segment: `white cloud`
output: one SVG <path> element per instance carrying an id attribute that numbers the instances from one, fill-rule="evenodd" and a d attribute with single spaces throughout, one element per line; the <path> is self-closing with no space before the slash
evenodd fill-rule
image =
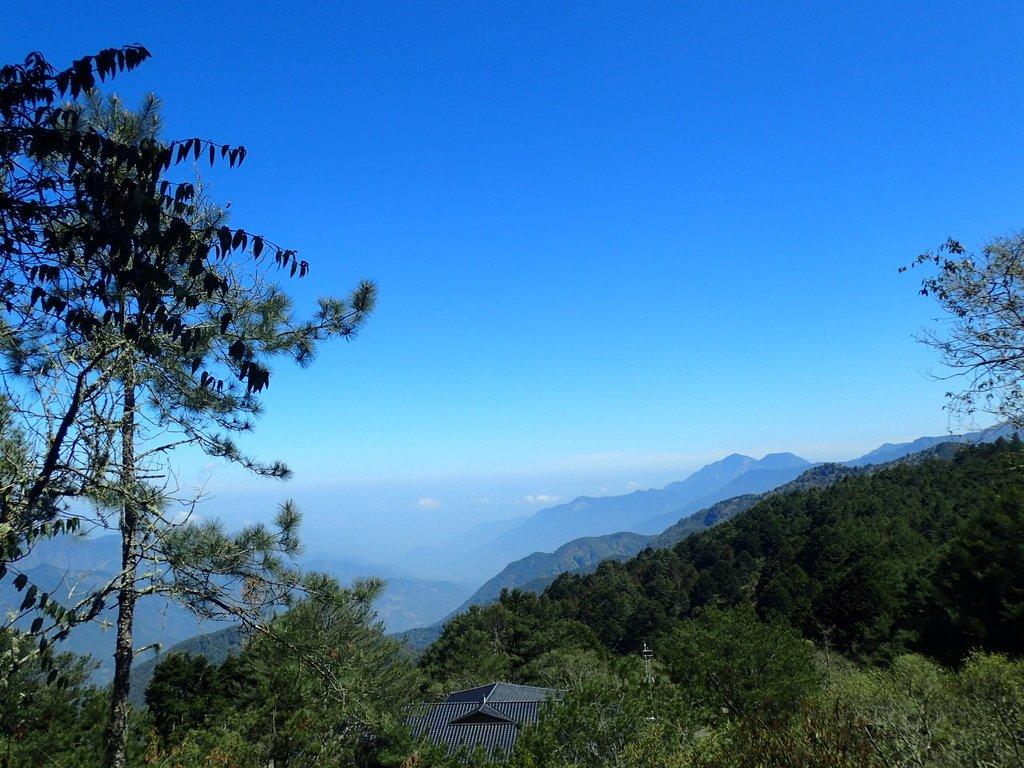
<path id="1" fill-rule="evenodd" d="M 417 505 L 422 508 L 431 509 L 441 508 L 442 504 L 440 500 L 428 497 L 425 497 L 418 500 Z"/>
<path id="2" fill-rule="evenodd" d="M 522 500 L 530 504 L 548 504 L 556 502 L 560 499 L 558 496 L 543 494 L 539 494 L 535 495 L 528 495 Z"/>
<path id="3" fill-rule="evenodd" d="M 491 504 L 491 499 L 486 496 L 482 496 L 475 499 L 475 502 L 479 504 Z"/>
<path id="4" fill-rule="evenodd" d="M 630 481 L 625 484 L 625 488 L 630 491 L 639 489 L 640 485 L 634 481 Z"/>

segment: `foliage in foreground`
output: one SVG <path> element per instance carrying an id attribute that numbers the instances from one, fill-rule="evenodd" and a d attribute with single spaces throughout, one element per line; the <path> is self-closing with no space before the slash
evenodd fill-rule
<path id="1" fill-rule="evenodd" d="M 744 644 L 749 652 L 766 642 L 779 653 L 766 652 L 759 686 L 746 686 L 747 707 L 719 707 L 724 700 L 713 668 L 680 677 L 670 669 L 685 660 L 671 657 L 654 665 L 654 682 L 644 683 L 641 661 L 635 657 L 613 662 L 600 682 L 583 683 L 547 709 L 539 724 L 522 731 L 512 768 L 555 768 L 559 766 L 639 768 L 893 768 L 1021 765 L 1024 760 L 1024 662 L 993 653 L 974 652 L 955 670 L 921 656 L 904 654 L 885 667 L 860 667 L 833 654 L 807 653 L 805 644 L 768 625 L 758 628 L 747 613 L 706 616 L 697 632 L 708 642 L 709 652 Z M 401 701 L 411 670 L 389 655 L 392 648 L 364 622 L 354 635 L 348 629 L 321 628 L 321 639 L 349 637 L 359 645 L 382 652 L 376 665 L 361 667 L 363 656 L 336 655 L 337 672 L 375 684 L 383 666 L 394 682 L 370 703 L 328 695 L 317 672 L 296 663 L 287 645 L 254 643 L 220 667 L 186 657 L 168 656 L 149 689 L 150 711 L 133 713 L 128 764 L 171 766 L 327 766 L 454 766 L 466 764 L 429 745 L 415 743 L 400 727 Z M 85 686 L 82 661 L 64 655 L 57 660 L 67 684 L 49 684 L 31 652 L 7 678 L 0 705 L 0 766 L 43 765 L 92 766 L 101 758 L 108 694 Z M 788 678 L 796 668 L 806 684 L 779 707 L 778 690 L 792 691 Z M 32 647 L 23 639 L 6 632 L 2 637 L 5 661 L 13 660 L 12 646 Z M 377 706 L 376 724 L 361 722 Z M 304 624 L 308 617 L 298 617 L 288 631 Z"/>
<path id="2" fill-rule="evenodd" d="M 1024 662 L 1012 661 L 1001 654 L 973 654 L 959 671 L 948 670 L 918 655 L 900 656 L 887 668 L 859 669 L 849 663 L 831 667 L 818 685 L 796 700 L 793 711 L 777 713 L 770 726 L 756 714 L 726 715 L 711 724 L 686 705 L 694 690 L 661 682 L 644 686 L 637 677 L 617 688 L 584 689 L 571 695 L 562 706 L 551 708 L 539 726 L 525 733 L 512 763 L 516 768 L 553 768 L 566 765 L 581 766 L 727 768 L 953 768 L 966 765 L 999 767 L 1024 764 Z"/>
<path id="3" fill-rule="evenodd" d="M 253 637 L 241 653 L 216 667 L 199 658 L 171 655 L 159 666 L 145 695 L 156 732 L 151 747 L 152 755 L 200 761 L 217 755 L 243 765 L 272 763 L 280 767 L 361 762 L 373 754 L 384 752 L 398 736 L 402 708 L 414 693 L 418 682 L 415 670 L 396 642 L 386 637 L 370 606 L 382 585 L 373 581 L 345 590 L 326 577 L 310 585 L 310 594 L 273 622 L 268 633 Z"/>
<path id="4" fill-rule="evenodd" d="M 918 654 L 898 656 L 889 667 L 865 669 L 833 659 L 818 681 L 768 726 L 757 715 L 724 713 L 710 719 L 705 689 L 675 683 L 655 665 L 655 683 L 644 684 L 638 658 L 617 664 L 612 679 L 571 690 L 563 701 L 548 708 L 539 726 L 523 730 L 510 765 L 516 768 L 594 767 L 652 768 L 888 768 L 1022 765 L 1024 750 L 1024 664 L 999 653 L 973 653 L 959 670 L 949 670 Z M 267 691 L 267 678 L 243 656 L 219 671 L 212 708 L 195 694 L 181 697 L 196 719 L 166 739 L 157 726 L 156 714 L 134 717 L 128 764 L 190 767 L 272 765 L 279 766 L 456 766 L 465 764 L 409 737 L 397 725 L 376 731 L 376 738 L 344 738 L 308 716 L 316 709 L 321 716 L 336 717 L 345 708 L 340 701 L 305 701 L 299 717 L 276 719 L 267 715 L 295 690 Z M 60 688 L 48 686 L 43 679 L 22 673 L 12 681 L 18 706 L 0 706 L 0 765 L 96 766 L 101 756 L 106 694 L 76 685 Z M 265 710 L 253 705 L 256 698 L 267 697 Z"/>

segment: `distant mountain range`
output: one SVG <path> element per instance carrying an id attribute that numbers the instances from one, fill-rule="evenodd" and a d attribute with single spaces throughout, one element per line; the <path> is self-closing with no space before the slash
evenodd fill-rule
<path id="1" fill-rule="evenodd" d="M 550 552 L 569 540 L 627 531 L 645 534 L 657 533 L 683 516 L 728 497 L 750 492 L 762 492 L 795 478 L 812 463 L 789 453 L 770 454 L 759 461 L 736 453 L 704 467 L 684 480 L 670 484 L 661 489 L 638 490 L 626 495 L 599 497 L 579 497 L 568 503 L 543 509 L 514 527 L 502 533 L 478 551 L 503 563 L 536 552 Z"/>
<path id="2" fill-rule="evenodd" d="M 474 592 L 473 584 L 418 579 L 378 564 L 356 562 L 326 554 L 305 558 L 303 568 L 331 573 L 344 583 L 371 575 L 387 579 L 387 589 L 374 607 L 392 634 L 415 627 L 429 627 L 407 633 L 427 638 L 439 631 L 428 626 L 469 605 L 494 601 L 504 588 L 542 589 L 563 572 L 595 569 L 603 559 L 632 557 L 646 547 L 666 547 L 749 508 L 766 492 L 819 486 L 868 466 L 887 463 L 945 443 L 988 441 L 1013 434 L 1006 428 L 955 436 L 924 437 L 909 443 L 887 444 L 844 465 L 816 465 L 790 453 L 770 454 L 759 460 L 735 453 L 661 489 L 650 489 L 619 496 L 579 497 L 571 502 L 544 509 L 529 518 L 478 527 L 464 536 L 461 545 L 475 548 L 472 552 L 449 550 L 448 558 L 476 557 L 494 563 L 496 574 Z M 117 567 L 120 545 L 116 536 L 87 539 L 67 537 L 42 542 L 18 565 L 34 582 L 58 595 L 73 588 L 78 594 L 111 578 Z M 163 600 L 141 600 L 137 616 L 136 647 L 160 641 L 164 648 L 224 625 L 200 624 L 188 610 Z M 92 654 L 102 662 L 94 678 L 99 684 L 109 679 L 113 634 L 98 623 L 78 629 L 64 645 L 65 650 Z M 21 602 L 8 579 L 0 580 L 0 607 Z"/>
<path id="3" fill-rule="evenodd" d="M 984 430 L 958 435 L 922 437 L 908 443 L 893 444 L 887 443 L 857 459 L 845 463 L 853 466 L 886 463 L 910 454 L 921 452 L 941 443 L 970 443 L 993 442 L 1001 438 L 1010 438 L 1016 430 L 1009 425 L 1003 424 Z"/>
<path id="4" fill-rule="evenodd" d="M 27 575 L 31 583 L 69 605 L 89 593 L 109 583 L 114 578 L 120 558 L 118 539 L 111 536 L 92 539 L 69 537 L 39 542 L 34 551 L 18 564 L 18 569 Z M 224 626 L 214 621 L 200 622 L 192 612 L 178 603 L 149 596 L 138 601 L 135 614 L 135 648 L 140 648 L 158 643 L 167 646 Z M 116 597 L 108 598 L 108 607 L 97 620 L 77 627 L 60 646 L 60 650 L 93 656 L 97 663 L 92 678 L 95 683 L 104 684 L 112 678 Z M 0 606 L 17 606 L 24 595 L 14 589 L 11 578 L 0 580 Z M 27 630 L 32 617 L 28 615 L 14 625 Z"/>
<path id="5" fill-rule="evenodd" d="M 954 444 L 990 441 L 1013 435 L 1013 430 L 1004 427 L 957 436 L 927 437 L 903 444 L 886 444 L 863 456 L 844 463 L 812 464 L 791 454 L 772 454 L 759 461 L 736 454 L 706 466 L 686 480 L 671 484 L 661 491 L 649 491 L 601 499 L 606 518 L 617 502 L 621 502 L 627 518 L 640 505 L 654 505 L 683 495 L 686 490 L 706 493 L 706 499 L 728 496 L 688 515 L 686 507 L 637 525 L 676 520 L 655 536 L 623 531 L 603 536 L 587 536 L 572 540 L 550 552 L 536 552 L 510 563 L 450 615 L 458 614 L 473 605 L 490 603 L 497 599 L 502 589 L 513 588 L 541 591 L 563 572 L 592 572 L 603 559 L 629 559 L 647 547 L 669 547 L 686 537 L 743 512 L 769 493 L 783 493 L 828 485 L 847 475 L 863 473 L 911 457 L 914 461 L 936 455 L 949 455 Z M 415 647 L 425 647 L 439 632 L 441 623 L 433 627 L 401 633 Z M 541 511 L 557 515 L 581 500 Z"/>
<path id="6" fill-rule="evenodd" d="M 433 623 L 444 617 L 471 594 L 475 585 L 410 578 L 386 567 L 319 554 L 301 562 L 302 569 L 327 572 L 347 584 L 358 578 L 386 576 L 385 590 L 374 606 L 379 617 L 392 632 Z M 66 536 L 40 541 L 28 555 L 18 562 L 18 569 L 42 590 L 56 596 L 69 596 L 64 604 L 72 604 L 75 595 L 82 595 L 110 582 L 120 567 L 120 540 L 116 535 L 91 538 Z M 206 633 L 217 632 L 230 625 L 222 622 L 201 621 L 189 610 L 176 602 L 148 595 L 138 602 L 135 619 L 135 648 L 158 644 L 164 650 L 175 644 Z M 111 597 L 110 606 L 97 621 L 78 627 L 61 646 L 62 650 L 93 656 L 98 662 L 92 678 L 95 683 L 104 684 L 112 679 L 115 614 Z M 19 605 L 23 596 L 12 587 L 12 578 L 0 579 L 0 608 Z M 27 617 L 16 624 L 26 630 L 32 618 Z"/>
<path id="7" fill-rule="evenodd" d="M 792 482 L 815 464 L 791 453 L 768 454 L 759 460 L 737 453 L 705 466 L 682 481 L 672 483 L 661 489 L 638 490 L 626 495 L 599 497 L 579 497 L 570 502 L 543 509 L 503 532 L 467 557 L 494 562 L 519 562 L 525 558 L 534 563 L 546 563 L 539 570 L 549 568 L 548 563 L 571 557 L 590 561 L 600 556 L 598 552 L 586 554 L 577 542 L 607 535 L 629 533 L 655 536 L 693 513 L 710 508 L 720 501 L 750 494 L 761 494 Z M 1003 426 L 969 434 L 925 437 L 906 443 L 884 445 L 860 457 L 842 463 L 853 468 L 887 463 L 943 443 L 974 443 L 994 440 L 1012 435 L 1013 429 Z M 546 553 L 554 556 L 554 560 L 534 556 Z M 505 580 L 501 572 L 494 579 Z M 620 539 L 634 543 L 635 539 Z"/>
<path id="8" fill-rule="evenodd" d="M 415 578 L 401 571 L 378 564 L 365 562 L 354 562 L 346 558 L 340 558 L 327 555 L 312 556 L 300 559 L 303 570 L 316 570 L 330 574 L 344 584 L 351 584 L 354 580 L 371 577 L 379 577 L 385 580 L 385 590 L 373 605 L 379 619 L 384 622 L 389 631 L 396 632 L 433 622 L 446 615 L 472 592 L 476 585 L 472 583 Z"/>
<path id="9" fill-rule="evenodd" d="M 688 536 L 731 518 L 751 507 L 767 495 L 827 485 L 846 475 L 861 473 L 860 469 L 840 464 L 813 465 L 795 479 L 764 493 L 747 493 L 719 501 L 706 508 L 679 519 L 656 536 L 624 532 L 602 536 L 577 539 L 561 546 L 552 553 L 535 553 L 512 563 L 487 582 L 452 614 L 457 614 L 474 604 L 486 604 L 497 600 L 502 589 L 518 588 L 539 591 L 543 589 L 562 573 L 584 573 L 594 570 L 599 563 L 606 559 L 624 560 L 634 556 L 647 547 L 662 548 L 672 546 Z"/>

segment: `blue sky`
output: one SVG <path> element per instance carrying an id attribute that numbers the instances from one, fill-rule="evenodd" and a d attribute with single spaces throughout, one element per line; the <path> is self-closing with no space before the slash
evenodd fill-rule
<path id="1" fill-rule="evenodd" d="M 878 445 L 947 430 L 942 384 L 927 379 L 938 363 L 912 336 L 935 317 L 935 307 L 915 294 L 920 277 L 896 269 L 952 234 L 973 246 L 1021 228 L 1024 6 L 1016 3 L 287 3 L 53 3 L 43 0 L 6 9 L 0 44 L 4 63 L 39 49 L 57 65 L 104 47 L 140 42 L 155 56 L 136 72 L 116 78 L 115 90 L 133 100 L 150 89 L 163 98 L 167 137 L 201 136 L 248 147 L 246 165 L 229 173 L 203 171 L 219 201 L 232 201 L 233 223 L 299 250 L 314 268 L 310 278 L 289 286 L 307 308 L 317 293 L 343 293 L 363 276 L 380 282 L 381 305 L 358 341 L 326 347 L 312 369 L 275 371 L 265 417 L 247 445 L 259 454 L 286 458 L 297 471 L 290 488 L 262 487 L 260 499 L 293 493 L 303 501 L 314 537 L 345 527 L 353 547 L 369 548 L 382 527 L 414 539 L 481 519 L 527 514 L 558 498 L 663 484 L 734 451 L 756 456 L 786 449 L 813 460 L 852 458 Z M 223 508 L 242 514 L 244 477 L 218 468 L 209 483 Z"/>

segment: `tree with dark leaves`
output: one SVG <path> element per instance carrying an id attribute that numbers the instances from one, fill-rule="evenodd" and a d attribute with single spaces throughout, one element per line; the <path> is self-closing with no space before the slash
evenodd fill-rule
<path id="1" fill-rule="evenodd" d="M 935 298 L 946 315 L 938 329 L 928 331 L 919 339 L 937 351 L 941 361 L 952 373 L 938 378 L 963 381 L 963 387 L 946 393 L 951 414 L 969 420 L 979 413 L 989 414 L 1018 428 L 1024 427 L 1024 233 L 994 240 L 974 254 L 952 237 L 936 251 L 921 254 L 910 267 L 932 268 L 933 272 L 922 280 L 920 294 Z"/>
<path id="2" fill-rule="evenodd" d="M 307 365 L 321 340 L 355 334 L 374 307 L 375 285 L 363 281 L 346 299 L 324 298 L 310 320 L 295 319 L 288 295 L 274 282 L 274 271 L 302 278 L 310 265 L 262 237 L 227 225 L 225 211 L 202 197 L 195 183 L 170 177 L 171 168 L 187 160 L 240 164 L 246 150 L 201 139 L 162 141 L 155 98 L 134 113 L 94 93 L 96 82 L 137 66 L 150 55 L 139 45 L 88 56 L 60 72 L 38 54 L 0 70 L 0 341 L 3 414 L 19 437 L 18 463 L 8 468 L 13 480 L 0 489 L 0 577 L 9 571 L 26 594 L 22 609 L 42 611 L 34 630 L 60 637 L 77 623 L 97 617 L 115 599 L 118 613 L 108 765 L 123 766 L 134 609 L 137 598 L 150 593 L 168 593 L 203 614 L 259 623 L 265 606 L 283 601 L 299 581 L 286 559 L 297 551 L 298 512 L 284 503 L 272 527 L 257 525 L 231 536 L 216 523 L 196 524 L 189 519 L 197 499 L 177 487 L 170 459 L 175 448 L 190 445 L 269 477 L 286 478 L 290 472 L 282 462 L 261 462 L 241 452 L 232 435 L 251 429 L 270 378 L 270 360 L 281 355 Z M 67 607 L 31 586 L 16 564 L 37 538 L 84 527 L 115 530 L 122 538 L 121 571 L 110 583 Z"/>

